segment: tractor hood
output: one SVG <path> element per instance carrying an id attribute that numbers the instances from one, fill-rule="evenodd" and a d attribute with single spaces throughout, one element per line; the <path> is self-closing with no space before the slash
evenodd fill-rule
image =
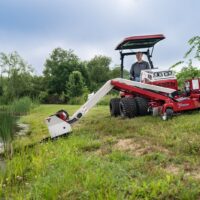
<path id="1" fill-rule="evenodd" d="M 165 36 L 161 34 L 156 34 L 158 35 L 152 35 L 138 36 L 134 36 L 125 38 L 115 49 L 116 50 L 133 49 L 148 48 L 152 47 L 158 42 L 166 38 L 165 37 Z"/>

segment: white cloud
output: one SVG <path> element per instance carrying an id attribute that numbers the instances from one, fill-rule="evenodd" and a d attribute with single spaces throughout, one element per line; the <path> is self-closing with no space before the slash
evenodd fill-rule
<path id="1" fill-rule="evenodd" d="M 167 39 L 156 45 L 154 57 L 153 59 L 156 66 L 162 67 L 170 66 L 180 60 L 189 47 L 186 41 L 193 36 L 199 34 L 199 23 L 200 19 L 199 10 L 200 4 L 199 0 L 193 0 L 192 3 L 188 0 L 179 0 L 175 1 L 171 0 L 97 0 L 59 0 L 55 1 L 42 0 L 28 1 L 24 0 L 14 1 L 9 0 L 0 2 L 0 51 L 7 52 L 16 50 L 31 64 L 35 67 L 37 72 L 41 73 L 43 69 L 43 64 L 53 49 L 59 46 L 66 49 L 73 49 L 78 56 L 83 60 L 90 59 L 97 54 L 103 54 L 111 57 L 113 61 L 113 65 L 120 63 L 118 52 L 114 50 L 115 46 L 125 37 L 132 35 L 163 33 L 166 35 Z M 128 69 L 132 61 L 131 57 L 127 64 Z"/>

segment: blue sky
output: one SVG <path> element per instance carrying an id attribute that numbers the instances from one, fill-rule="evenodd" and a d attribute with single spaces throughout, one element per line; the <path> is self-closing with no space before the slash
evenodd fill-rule
<path id="1" fill-rule="evenodd" d="M 193 36 L 200 35 L 200 16 L 199 12 L 200 4 L 200 0 L 103 0 L 0 0 L 0 52 L 7 52 L 16 51 L 30 64 L 34 67 L 37 74 L 41 74 L 43 70 L 43 66 L 46 59 L 54 48 L 59 47 L 67 49 L 73 49 L 76 54 L 83 60 L 91 59 L 95 55 L 102 54 L 112 58 L 112 66 L 120 63 L 118 52 L 114 50 L 115 46 L 125 37 L 135 35 L 156 34 L 163 33 L 167 39 L 156 45 L 153 60 L 156 67 L 163 68 L 167 68 L 181 59 L 189 47 L 187 41 Z M 133 58 L 129 58 L 125 64 L 128 70 Z"/>

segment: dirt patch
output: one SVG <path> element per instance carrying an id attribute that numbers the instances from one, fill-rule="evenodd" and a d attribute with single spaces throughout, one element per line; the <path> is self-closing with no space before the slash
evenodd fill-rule
<path id="1" fill-rule="evenodd" d="M 99 149 L 94 153 L 97 155 L 104 156 L 108 154 L 112 153 L 112 149 L 107 147 L 102 147 L 104 148 Z"/>
<path id="2" fill-rule="evenodd" d="M 135 150 L 142 147 L 141 146 L 141 145 L 137 143 L 132 139 L 120 139 L 114 146 L 115 149 L 126 151 L 127 150 Z"/>
<path id="3" fill-rule="evenodd" d="M 178 175 L 181 169 L 180 168 L 180 167 L 173 165 L 168 165 L 165 169 L 165 171 L 174 175 Z"/>
<path id="4" fill-rule="evenodd" d="M 187 163 L 185 164 L 184 165 L 184 166 L 173 165 L 173 164 L 166 166 L 164 169 L 166 172 L 174 175 L 178 175 L 181 172 L 183 172 L 183 176 L 186 178 L 190 177 L 197 180 L 200 180 L 200 167 L 195 167 L 195 168 L 191 166 Z"/>
<path id="5" fill-rule="evenodd" d="M 139 156 L 155 152 L 159 152 L 163 153 L 167 155 L 173 156 L 173 152 L 171 152 L 167 149 L 158 145 L 151 144 L 151 143 L 145 140 L 142 140 L 138 141 L 134 139 L 130 138 L 128 139 L 119 139 L 117 143 L 115 145 L 114 143 L 113 149 L 118 150 L 124 151 L 128 151 L 135 156 Z M 177 175 L 181 172 L 185 173 L 184 174 L 185 179 L 186 178 L 190 177 L 194 179 L 200 180 L 200 167 L 196 167 L 192 166 L 188 163 L 186 163 L 181 166 L 180 165 L 170 164 L 163 168 L 166 172 L 171 174 L 173 175 Z"/>
<path id="6" fill-rule="evenodd" d="M 135 156 L 139 156 L 155 152 L 159 152 L 163 153 L 167 155 L 173 156 L 175 154 L 167 149 L 158 145 L 151 144 L 151 143 L 145 140 L 141 140 L 139 141 L 132 138 L 126 138 L 128 139 L 123 139 L 115 140 L 114 144 L 108 145 L 103 146 L 95 152 L 97 155 L 101 155 L 103 156 L 112 152 L 112 150 L 128 151 L 129 152 Z M 196 167 L 192 166 L 188 163 L 184 163 L 186 164 L 180 165 L 170 164 L 163 168 L 166 172 L 173 175 L 177 175 L 182 172 L 184 173 L 184 177 L 186 178 L 190 177 L 195 179 L 200 180 L 200 167 Z"/>
<path id="7" fill-rule="evenodd" d="M 188 172 L 184 170 L 184 177 L 186 178 L 190 177 L 197 180 L 200 180 L 200 169 L 198 170 L 193 170 Z M 174 175 L 177 175 L 181 172 L 182 168 L 180 166 L 170 165 L 166 167 L 165 170 L 165 171 Z"/>
<path id="8" fill-rule="evenodd" d="M 188 176 L 198 180 L 200 180 L 200 168 L 197 168 L 190 171 L 187 171 L 185 174 L 186 177 L 188 177 Z"/>
<path id="9" fill-rule="evenodd" d="M 152 145 L 152 144 L 144 140 L 138 141 L 128 138 L 130 139 L 122 139 L 118 140 L 118 142 L 114 145 L 114 149 L 125 151 L 129 151 L 135 155 L 136 156 L 144 155 L 149 153 L 156 152 L 161 152 L 167 154 L 171 153 L 166 149 L 162 147 L 156 145 Z"/>
<path id="10" fill-rule="evenodd" d="M 185 163 L 184 166 L 184 174 L 187 178 L 188 176 L 193 178 L 196 179 L 200 180 L 200 166 L 196 166 L 192 165 L 189 163 Z"/>

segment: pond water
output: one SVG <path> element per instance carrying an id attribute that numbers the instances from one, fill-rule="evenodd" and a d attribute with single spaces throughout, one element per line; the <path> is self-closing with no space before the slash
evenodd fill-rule
<path id="1" fill-rule="evenodd" d="M 28 124 L 25 124 L 19 123 L 19 117 L 17 117 L 10 113 L 4 111 L 0 111 L 0 170 L 3 171 L 5 170 L 6 166 L 5 158 L 3 157 L 4 149 L 4 143 L 8 143 L 11 142 L 15 135 L 16 136 L 22 136 L 26 134 L 28 132 L 29 128 Z"/>
<path id="2" fill-rule="evenodd" d="M 2 144 L 7 143 L 8 143 L 12 141 L 14 137 L 14 136 L 18 135 L 20 136 L 25 135 L 28 130 L 28 125 L 24 124 L 20 124 L 18 121 L 19 119 L 20 118 L 10 113 L 6 112 L 0 112 L 0 153 L 3 153 L 3 149 L 4 145 Z"/>

